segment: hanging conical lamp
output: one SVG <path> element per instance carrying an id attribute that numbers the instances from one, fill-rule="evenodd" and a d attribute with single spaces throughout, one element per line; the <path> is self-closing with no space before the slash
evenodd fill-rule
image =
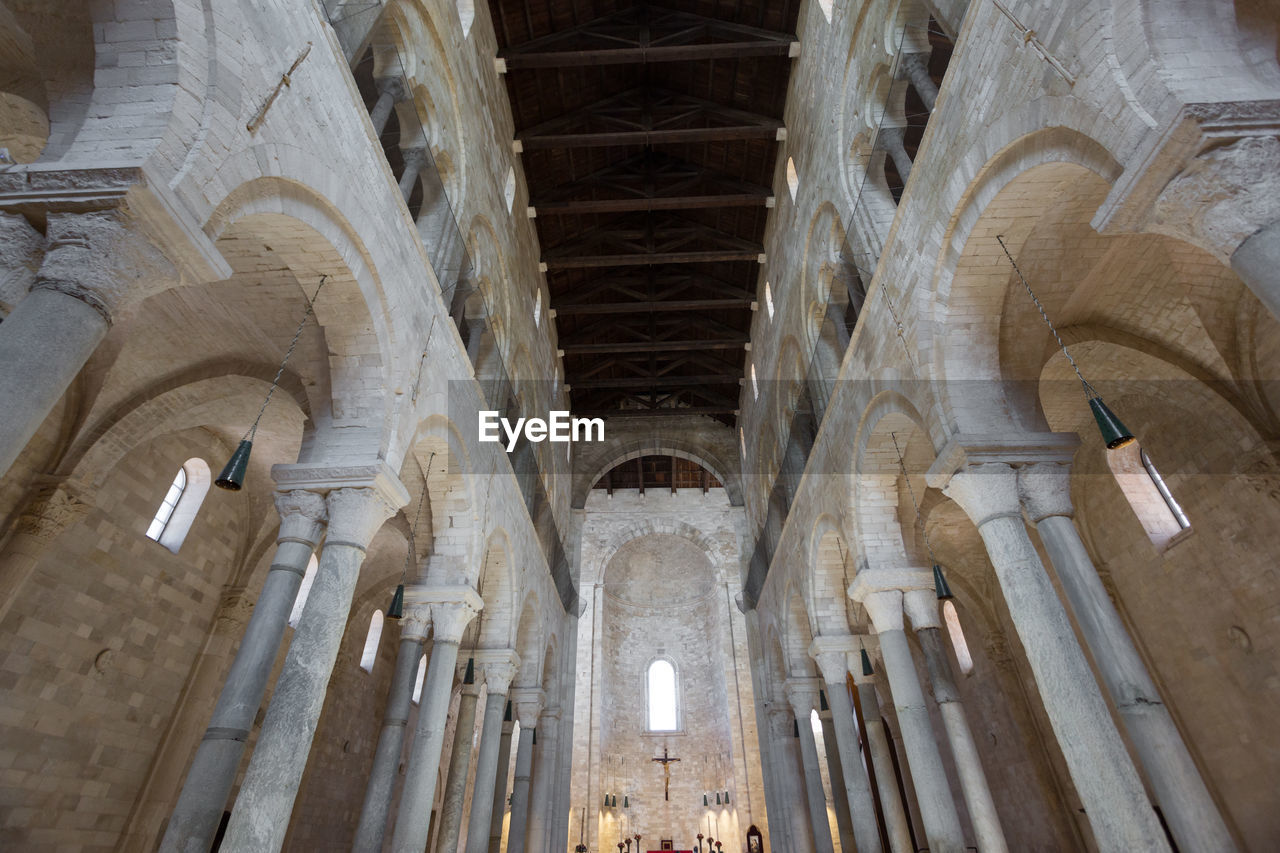
<path id="1" fill-rule="evenodd" d="M 1085 378 L 1075 360 L 1071 355 L 1041 303 L 1026 280 L 1001 236 L 996 238 L 1027 292 L 1053 336 L 1059 348 L 1070 364 L 1082 384 L 1089 406 L 1108 450 L 1120 449 L 1134 442 L 1136 438 L 1104 402 L 1096 390 Z"/>
<path id="2" fill-rule="evenodd" d="M 464 673 L 463 684 L 470 685 L 475 683 L 474 668 L 474 658 L 468 658 L 467 666 Z"/>
<path id="3" fill-rule="evenodd" d="M 399 619 L 403 617 L 403 613 L 405 585 L 401 582 L 395 589 L 391 603 L 386 612 L 386 618 L 393 619 Z"/>
<path id="4" fill-rule="evenodd" d="M 936 562 L 932 567 L 936 596 L 939 601 L 949 600 L 954 599 L 954 595 L 951 590 L 939 565 Z"/>
<path id="5" fill-rule="evenodd" d="M 243 486 L 257 428 L 276 389 L 308 319 L 314 311 L 314 302 L 328 277 L 323 275 L 314 295 L 308 303 L 307 307 L 269 389 L 258 414 L 250 428 L 241 439 L 235 451 L 214 482 L 215 486 L 228 491 L 240 491 Z"/>
<path id="6" fill-rule="evenodd" d="M 870 658 L 865 648 L 860 650 L 860 654 L 863 676 L 871 676 L 875 674 Z"/>

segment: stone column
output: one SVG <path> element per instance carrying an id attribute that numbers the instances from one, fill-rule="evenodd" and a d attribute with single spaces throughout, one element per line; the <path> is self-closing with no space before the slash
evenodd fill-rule
<path id="1" fill-rule="evenodd" d="M 879 131 L 876 142 L 877 146 L 886 151 L 893 161 L 901 179 L 905 185 L 910 174 L 912 166 L 912 161 L 905 149 L 904 136 L 906 127 L 894 126 L 882 126 Z"/>
<path id="2" fill-rule="evenodd" d="M 479 595 L 470 586 L 438 586 L 427 588 L 414 588 L 406 591 L 406 600 L 412 607 L 429 607 L 433 629 L 433 647 L 420 700 L 418 718 L 396 820 L 391 849 L 396 853 L 423 853 L 429 840 L 430 821 L 460 639 L 467 625 L 484 604 Z"/>
<path id="3" fill-rule="evenodd" d="M 1280 222 L 1273 222 L 1247 237 L 1231 255 L 1230 264 L 1232 269 L 1258 298 L 1273 317 L 1280 318 Z"/>
<path id="4" fill-rule="evenodd" d="M 511 812 L 507 848 L 508 853 L 520 853 L 525 850 L 526 830 L 528 823 L 529 799 L 533 754 L 536 737 L 536 730 L 545 698 L 542 691 L 536 688 L 512 690 L 512 698 L 520 728 L 511 801 Z"/>
<path id="5" fill-rule="evenodd" d="M 805 790 L 807 795 L 808 814 L 812 828 L 816 853 L 833 853 L 833 846 L 826 806 L 826 797 L 822 782 L 811 721 L 811 713 L 818 705 L 818 688 L 817 679 L 787 679 L 786 690 L 796 720 Z"/>
<path id="6" fill-rule="evenodd" d="M 505 715 L 501 724 L 501 736 L 498 753 L 497 770 L 491 807 L 488 853 L 500 853 L 507 794 L 508 773 L 510 766 L 510 758 L 511 740 L 514 729 L 511 704 L 508 700 Z"/>
<path id="7" fill-rule="evenodd" d="M 875 627 L 893 699 L 931 853 L 963 853 L 964 843 L 962 830 L 915 666 L 904 630 L 902 594 L 898 589 L 885 589 L 880 576 L 896 574 L 888 569 L 864 570 L 859 573 L 849 591 L 849 595 L 862 603 Z"/>
<path id="8" fill-rule="evenodd" d="M 552 706 L 543 711 L 540 717 L 538 731 L 542 732 L 542 740 L 537 745 L 533 775 L 530 788 L 525 853 L 548 853 L 546 836 L 550 817 L 551 797 L 554 780 L 553 770 L 557 762 L 558 728 L 560 721 L 560 708 Z"/>
<path id="9" fill-rule="evenodd" d="M 941 634 L 936 593 L 928 574 L 921 572 L 920 583 L 929 586 L 903 591 L 904 606 L 923 652 L 935 701 L 938 705 L 979 849 L 987 853 L 1007 853 L 1008 849 L 994 802 L 954 679 Z"/>
<path id="10" fill-rule="evenodd" d="M 928 69 L 929 55 L 922 53 L 909 53 L 903 55 L 899 61 L 900 72 L 908 79 L 930 113 L 934 110 L 938 93 L 938 87 L 933 81 Z"/>
<path id="11" fill-rule="evenodd" d="M 281 847 L 347 621 L 358 574 L 370 541 L 385 521 L 409 500 L 404 488 L 385 468 L 371 486 L 337 488 L 326 496 L 329 527 L 314 582 L 288 652 L 228 826 L 223 849 L 272 853 Z M 279 602 L 285 619 L 293 602 Z"/>
<path id="12" fill-rule="evenodd" d="M 117 211 L 76 214 L 50 214 L 47 221 L 48 248 L 32 290 L 0 324 L 0 452 L 0 477 L 6 473 L 69 387 L 123 309 L 177 282 L 177 272 L 161 253 L 132 231 L 134 227 Z"/>
<path id="13" fill-rule="evenodd" d="M 832 711 L 819 709 L 819 717 L 822 728 L 824 751 L 829 771 L 829 778 L 841 851 L 851 851 L 856 849 L 852 819 L 849 806 L 849 798 L 843 775 L 843 767 L 837 744 Z"/>
<path id="14" fill-rule="evenodd" d="M 466 853 L 486 853 L 490 843 L 490 818 L 496 807 L 501 832 L 501 802 L 495 798 L 496 785 L 500 784 L 505 799 L 506 772 L 507 766 L 504 762 L 509 755 L 510 731 L 503 723 L 504 711 L 508 705 L 507 696 L 509 686 L 519 664 L 519 657 L 513 649 L 499 650 L 477 650 L 476 657 L 484 677 L 487 693 L 467 831 Z M 506 758 L 502 753 L 502 743 L 507 744 Z"/>
<path id="15" fill-rule="evenodd" d="M 471 761 L 472 745 L 475 735 L 475 721 L 480 685 L 473 677 L 468 681 L 464 674 L 455 726 L 455 737 L 451 753 L 444 794 L 439 817 L 439 832 L 436 844 L 437 853 L 456 853 L 460 837 L 467 782 Z M 479 788 L 473 788 L 473 799 L 481 794 Z"/>
<path id="16" fill-rule="evenodd" d="M 954 440 L 939 456 L 928 476 L 929 485 L 943 489 L 976 524 L 984 542 L 1051 723 L 1100 849 L 1119 850 L 1169 851 L 1168 843 L 1070 624 L 1036 552 L 1022 520 L 1015 471 L 1009 464 L 984 461 L 1008 452 L 1008 448 L 983 447 L 975 441 L 969 447 Z"/>
<path id="17" fill-rule="evenodd" d="M 399 188 L 404 200 L 407 204 L 427 162 L 427 153 L 425 148 L 414 148 L 402 149 L 404 168 L 399 183 Z"/>
<path id="18" fill-rule="evenodd" d="M 797 744 L 799 737 L 795 719 L 791 711 L 775 701 L 767 711 L 773 734 L 779 786 L 782 797 L 781 807 L 785 815 L 789 842 L 794 853 L 812 853 L 814 849 L 814 835 L 810 820 L 806 819 L 808 804 L 804 787 L 803 772 Z"/>
<path id="19" fill-rule="evenodd" d="M 373 125 L 375 138 L 380 138 L 384 132 L 395 104 L 404 99 L 406 95 L 403 83 L 399 77 L 393 77 L 380 79 L 376 85 L 380 94 L 370 114 L 370 118 Z"/>
<path id="20" fill-rule="evenodd" d="M 835 766 L 840 768 L 858 853 L 879 853 L 882 849 L 873 796 L 860 752 L 857 726 L 846 683 L 848 652 L 858 648 L 851 636 L 816 637 L 809 650 L 820 670 L 825 684 L 832 717 L 832 727 L 839 758 L 838 764 L 828 761 L 833 777 L 833 793 L 835 788 Z"/>
<path id="21" fill-rule="evenodd" d="M 1018 470 L 1018 486 L 1024 510 L 1037 529 L 1085 640 L 1116 708 L 1180 849 L 1199 851 L 1235 851 L 1237 847 L 1141 657 L 1103 585 L 1072 519 L 1069 464 L 1048 462 L 1029 465 Z"/>
<path id="22" fill-rule="evenodd" d="M 159 849 L 168 853 L 203 853 L 211 847 L 234 783 L 247 741 L 262 700 L 307 565 L 323 531 L 327 514 L 325 498 L 310 491 L 295 490 L 275 494 L 275 506 L 281 519 L 275 555 L 200 744 L 197 749 Z"/>
<path id="23" fill-rule="evenodd" d="M 429 623 L 429 614 L 419 611 L 409 611 L 400 623 L 400 641 L 381 732 L 376 747 L 373 762 L 353 843 L 353 850 L 362 853 L 376 853 L 381 850 L 386 829 L 410 710 L 415 679 Z"/>
<path id="24" fill-rule="evenodd" d="M 914 853 L 910 824 L 897 782 L 892 751 L 881 716 L 874 674 L 864 673 L 860 662 L 853 662 L 853 671 L 862 710 L 869 759 L 876 772 L 876 784 L 890 847 L 891 853 Z"/>

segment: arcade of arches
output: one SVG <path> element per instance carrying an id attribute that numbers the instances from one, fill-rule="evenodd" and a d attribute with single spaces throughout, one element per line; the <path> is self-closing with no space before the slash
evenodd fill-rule
<path id="1" fill-rule="evenodd" d="M 1041 851 L 1262 853 L 1280 848 L 1280 615 L 1280 4 L 1275 0 L 150 0 L 0 0 L 0 846 L 10 851 L 524 853 L 915 853 Z M 481 440 L 479 413 L 542 419 L 559 410 L 604 422 L 604 440 Z"/>

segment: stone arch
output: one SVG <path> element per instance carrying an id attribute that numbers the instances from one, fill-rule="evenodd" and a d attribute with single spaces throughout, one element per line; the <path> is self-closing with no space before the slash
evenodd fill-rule
<path id="1" fill-rule="evenodd" d="M 386 384 L 396 357 L 394 324 L 375 264 L 348 219 L 339 210 L 338 202 L 343 200 L 286 178 L 273 176 L 249 180 L 223 198 L 205 227 L 234 270 L 251 276 L 264 251 L 283 261 L 296 276 L 308 300 L 313 296 L 323 275 L 327 279 L 314 307 L 316 320 L 323 329 L 325 345 L 329 353 L 327 369 L 333 418 L 349 421 L 353 412 L 384 412 L 391 404 L 390 396 L 372 377 L 381 376 Z M 370 431 L 369 449 L 386 451 L 390 437 L 383 434 L 381 418 L 372 417 L 363 426 Z M 331 188 L 344 195 L 350 188 L 336 181 Z M 350 453 L 352 433 L 344 435 L 344 453 Z M 330 413 L 315 406 L 316 417 L 327 420 Z"/>
<path id="2" fill-rule="evenodd" d="M 903 494 L 901 469 L 894 443 L 895 436 L 918 500 L 922 499 L 925 491 L 924 475 L 934 457 L 934 449 L 919 412 L 907 399 L 895 392 L 881 392 L 869 405 L 861 420 L 855 444 L 851 502 L 859 546 L 858 570 L 902 567 L 904 559 L 914 551 L 914 535 L 904 535 L 901 504 L 911 502 Z M 927 455 L 928 463 L 922 465 L 919 460 Z M 913 531 L 915 520 L 913 511 L 910 517 Z"/>
<path id="3" fill-rule="evenodd" d="M 484 602 L 483 610 L 473 624 L 476 634 L 475 643 L 478 648 L 514 648 L 517 628 L 517 606 L 521 599 L 518 576 L 509 540 L 504 530 L 495 530 L 489 537 L 486 543 L 475 586 Z M 529 593 L 523 597 L 526 611 L 530 605 L 537 608 L 537 594 Z M 520 657 L 525 660 L 523 650 Z"/>
<path id="4" fill-rule="evenodd" d="M 814 524 L 808 545 L 805 566 L 811 574 L 805 587 L 808 595 L 807 610 L 812 616 L 815 633 L 821 636 L 849 634 L 854 622 L 851 601 L 848 597 L 847 590 L 854 577 L 854 557 L 838 520 L 830 514 L 823 514 Z"/>
<path id="5" fill-rule="evenodd" d="M 1020 200 L 1033 196 L 1042 207 L 1090 174 L 1112 181 L 1119 172 L 1119 166 L 1099 144 L 1072 129 L 1059 126 L 1025 135 L 1006 146 L 979 169 L 952 213 L 943 253 L 933 274 L 938 326 L 931 361 L 942 366 L 941 406 L 960 431 L 983 432 L 1009 425 L 1026 428 L 1043 428 L 1030 413 L 1019 409 L 1003 385 L 998 356 L 1002 304 L 1013 272 L 995 238 L 1001 234 L 1015 255 L 1034 223 L 1021 215 Z"/>
<path id="6" fill-rule="evenodd" d="M 789 677 L 813 677 L 816 673 L 815 667 L 808 653 L 813 637 L 810 615 L 805 608 L 803 590 L 797 588 L 802 584 L 797 583 L 788 585 L 781 600 L 784 610 L 785 619 L 783 636 L 786 665 L 786 672 Z"/>
<path id="7" fill-rule="evenodd" d="M 672 517 L 651 517 L 616 529 L 607 544 L 599 550 L 602 556 L 596 566 L 584 566 L 583 584 L 598 584 L 604 582 L 605 570 L 618 551 L 632 541 L 650 535 L 669 535 L 686 539 L 702 551 L 717 574 L 716 583 L 722 583 L 734 580 L 731 574 L 735 566 L 728 564 L 717 555 L 721 544 L 692 524 Z"/>
<path id="8" fill-rule="evenodd" d="M 688 420 L 676 419 L 666 428 L 645 424 L 631 433 L 596 444 L 575 447 L 572 501 L 573 508 L 584 508 L 592 487 L 605 473 L 620 463 L 645 455 L 675 456 L 695 462 L 710 471 L 723 485 L 731 505 L 742 506 L 743 496 L 736 435 L 728 428 L 707 418 L 698 417 Z M 696 426 L 701 431 L 704 427 L 713 431 L 714 436 L 706 438 L 698 436 L 690 438 L 681 426 Z M 624 428 L 620 427 L 612 432 L 616 435 Z"/>
<path id="9" fill-rule="evenodd" d="M 473 585 L 484 566 L 476 558 L 487 559 L 487 552 L 482 552 L 481 531 L 475 523 L 474 476 L 467 476 L 472 467 L 465 440 L 455 424 L 444 415 L 432 415 L 419 424 L 411 451 L 424 475 L 427 490 L 431 529 L 429 570 L 434 578 L 440 573 L 448 574 L 449 582 Z M 428 550 L 420 547 L 420 557 Z"/>
<path id="10" fill-rule="evenodd" d="M 0 6 L 0 82 L 0 141 L 0 148 L 6 148 L 11 160 L 18 163 L 28 163 L 36 160 L 44 149 L 50 132 L 49 98 L 45 79 L 37 63 L 37 50 L 32 39 L 14 14 L 4 6 Z"/>
<path id="11" fill-rule="evenodd" d="M 519 669 L 512 683 L 517 687 L 539 687 L 541 683 L 541 675 L 544 627 L 536 596 L 531 596 L 524 601 L 513 637 L 515 649 L 520 658 Z"/>

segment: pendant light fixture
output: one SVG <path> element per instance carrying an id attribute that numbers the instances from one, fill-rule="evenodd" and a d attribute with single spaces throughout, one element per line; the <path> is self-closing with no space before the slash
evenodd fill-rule
<path id="1" fill-rule="evenodd" d="M 315 293 L 307 303 L 307 307 L 268 391 L 258 414 L 251 426 L 241 439 L 237 448 L 215 481 L 215 485 L 223 490 L 238 491 L 242 489 L 256 431 L 298 342 L 307 321 L 314 311 L 314 304 L 328 277 L 322 276 Z"/>
<path id="2" fill-rule="evenodd" d="M 1053 336 L 1059 348 L 1070 364 L 1082 384 L 1086 398 L 1107 449 L 1112 450 L 1120 449 L 1134 442 L 1136 437 L 1105 404 L 1096 390 L 1084 377 L 1077 363 L 1069 352 L 1038 298 L 1023 275 L 1004 241 L 1002 235 L 996 238 L 1017 275 Z"/>
<path id="3" fill-rule="evenodd" d="M 871 660 L 865 648 L 860 648 L 860 657 L 863 675 L 867 677 L 873 676 L 875 673 Z"/>

